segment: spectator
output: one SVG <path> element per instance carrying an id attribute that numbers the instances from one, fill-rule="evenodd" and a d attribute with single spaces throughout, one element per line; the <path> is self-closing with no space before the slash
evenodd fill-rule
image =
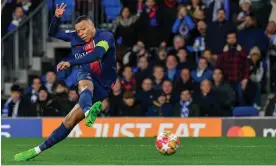
<path id="1" fill-rule="evenodd" d="M 173 40 L 173 47 L 170 47 L 168 50 L 169 53 L 174 53 L 178 51 L 182 48 L 185 48 L 185 42 L 184 38 L 180 35 L 176 35 Z"/>
<path id="2" fill-rule="evenodd" d="M 139 40 L 143 41 L 147 46 L 151 47 L 155 47 L 159 45 L 162 40 L 162 36 L 164 38 L 161 34 L 162 34 L 161 28 L 163 24 L 162 23 L 162 18 L 160 14 L 162 14 L 159 12 L 161 12 L 157 5 L 156 6 L 155 0 L 146 0 L 146 4 L 145 8 L 141 14 L 138 24 L 139 34 Z"/>
<path id="3" fill-rule="evenodd" d="M 180 79 L 176 82 L 175 86 L 175 90 L 176 92 L 180 92 L 186 89 L 190 90 L 191 92 L 194 88 L 194 85 L 190 77 L 190 70 L 186 68 L 184 68 L 183 70 L 182 68 L 180 75 Z"/>
<path id="4" fill-rule="evenodd" d="M 141 14 L 145 5 L 143 4 L 143 0 L 130 0 L 132 1 L 126 0 L 121 0 L 121 2 L 123 5 L 124 6 L 129 8 L 131 13 L 134 15 L 137 15 L 139 17 Z"/>
<path id="5" fill-rule="evenodd" d="M 135 74 L 135 77 L 137 85 L 137 91 L 141 90 L 141 85 L 143 80 L 150 75 L 151 71 L 152 72 L 149 67 L 149 63 L 147 57 L 145 56 L 143 56 L 139 58 L 138 64 L 137 67 L 138 65 L 138 70 Z"/>
<path id="6" fill-rule="evenodd" d="M 205 22 L 203 21 L 199 21 L 197 24 L 197 29 L 195 29 L 192 31 L 191 32 L 191 36 L 192 36 L 190 41 L 187 42 L 192 45 L 193 45 L 194 49 L 196 49 L 198 51 L 204 51 L 206 46 L 206 41 L 205 43 L 206 36 L 206 32 L 207 26 Z"/>
<path id="7" fill-rule="evenodd" d="M 180 99 L 179 103 L 176 104 L 173 109 L 174 115 L 172 116 L 181 117 L 199 117 L 200 115 L 200 110 L 199 105 L 195 103 L 195 102 L 192 98 L 191 91 L 188 89 L 181 91 Z"/>
<path id="8" fill-rule="evenodd" d="M 177 52 L 177 56 L 179 60 L 178 68 L 180 69 L 187 68 L 190 70 L 191 70 L 195 69 L 195 65 L 196 66 L 192 59 L 189 59 L 189 55 L 187 51 L 188 50 L 182 49 L 181 49 Z"/>
<path id="9" fill-rule="evenodd" d="M 206 79 L 202 81 L 200 87 L 200 93 L 196 94 L 195 98 L 197 103 L 199 104 L 200 110 L 200 115 L 204 117 L 204 116 L 215 117 L 220 115 L 219 110 L 219 105 L 216 94 L 212 91 L 211 84 L 212 83 L 208 80 Z"/>
<path id="10" fill-rule="evenodd" d="M 212 88 L 215 94 L 217 94 L 220 106 L 220 116 L 232 116 L 232 110 L 234 106 L 235 102 L 235 93 L 231 86 L 223 80 L 223 75 L 222 70 L 217 68 L 218 69 L 214 69 L 213 76 L 213 81 Z"/>
<path id="11" fill-rule="evenodd" d="M 36 76 L 36 77 L 33 78 L 31 88 L 30 86 L 27 90 L 26 97 L 31 103 L 36 103 L 36 102 L 38 98 L 38 92 L 41 86 L 41 80 L 40 78 Z"/>
<path id="12" fill-rule="evenodd" d="M 201 20 L 204 19 L 204 15 L 203 10 L 204 12 L 205 7 L 201 0 L 191 0 L 190 6 L 189 4 L 187 7 L 189 14 L 190 15 L 196 20 L 199 19 Z M 198 16 L 200 15 L 199 13 L 203 14 L 203 16 Z"/>
<path id="13" fill-rule="evenodd" d="M 17 28 L 18 27 L 20 23 L 24 18 L 25 17 L 24 12 L 22 7 L 16 7 L 13 15 L 13 19 L 8 28 L 8 32 L 10 32 Z"/>
<path id="14" fill-rule="evenodd" d="M 197 69 L 192 71 L 191 75 L 192 77 L 193 82 L 197 83 L 201 83 L 202 81 L 206 79 L 211 80 L 212 76 L 212 72 L 209 68 L 208 70 L 208 63 L 206 59 L 204 58 L 200 58 Z"/>
<path id="15" fill-rule="evenodd" d="M 176 92 L 173 91 L 173 85 L 171 81 L 169 80 L 164 80 L 163 84 L 162 85 L 162 91 L 161 93 L 165 95 L 166 101 L 166 103 L 174 104 L 176 103 L 178 99 L 178 94 L 177 96 Z"/>
<path id="16" fill-rule="evenodd" d="M 150 78 L 146 78 L 143 80 L 142 87 L 142 91 L 136 93 L 135 97 L 138 103 L 139 102 L 141 104 L 142 108 L 144 111 L 147 110 L 147 109 L 152 103 L 154 99 L 155 93 L 155 92 L 152 88 L 152 80 Z"/>
<path id="17" fill-rule="evenodd" d="M 162 26 L 162 36 L 164 36 L 162 41 L 170 42 L 171 33 L 171 29 L 177 13 L 177 0 L 160 0 L 160 8 L 159 6 L 161 13 L 161 17 L 165 19 L 161 20 L 163 21 Z"/>
<path id="18" fill-rule="evenodd" d="M 136 20 L 137 22 L 138 17 L 134 15 L 135 16 L 131 15 L 130 10 L 128 7 L 124 7 L 121 11 L 120 16 L 117 17 L 115 21 L 114 19 L 114 24 L 113 33 L 115 33 L 115 37 L 117 40 L 117 44 L 122 44 L 128 47 L 130 47 L 134 45 L 137 40 L 137 36 L 135 32 L 136 31 L 135 26 Z"/>
<path id="19" fill-rule="evenodd" d="M 219 9 L 217 12 L 217 21 L 213 22 L 212 22 L 209 24 L 208 24 L 206 32 L 206 45 L 214 54 L 218 54 L 222 52 L 226 42 L 225 41 L 225 36 L 228 34 L 226 33 L 234 29 L 235 29 L 234 24 L 231 22 L 226 20 L 226 14 L 224 9 Z"/>
<path id="20" fill-rule="evenodd" d="M 216 55 L 212 55 L 212 54 L 211 50 L 207 49 L 205 50 L 204 51 L 202 57 L 206 59 L 208 62 L 208 64 L 209 68 L 213 70 L 216 64 L 217 55 L 216 57 Z"/>
<path id="21" fill-rule="evenodd" d="M 251 8 L 251 1 L 249 0 L 240 0 L 239 4 L 241 9 L 241 10 L 238 15 L 236 21 L 238 25 L 238 30 L 241 30 L 245 28 L 246 22 L 246 16 L 248 16 L 252 13 Z"/>
<path id="22" fill-rule="evenodd" d="M 270 99 L 267 107 L 265 111 L 265 116 L 276 116 L 276 94 L 274 94 L 274 97 Z"/>
<path id="23" fill-rule="evenodd" d="M 74 106 L 74 102 L 72 102 L 69 100 L 68 93 L 68 89 L 64 81 L 57 81 L 53 87 L 53 99 L 57 104 L 58 102 L 57 107 L 60 112 L 60 115 L 63 116 L 67 115 L 69 112 Z"/>
<path id="24" fill-rule="evenodd" d="M 121 81 L 118 77 L 115 84 L 112 88 L 112 91 L 109 97 L 109 115 L 112 116 L 119 116 L 119 110 L 122 104 L 123 94 L 122 90 Z"/>
<path id="25" fill-rule="evenodd" d="M 17 2 L 17 5 L 21 6 L 23 10 L 26 15 L 28 14 L 30 9 L 31 9 L 32 5 L 32 1 L 30 0 L 17 0 L 18 4 Z"/>
<path id="26" fill-rule="evenodd" d="M 123 104 L 120 108 L 119 112 L 119 116 L 143 116 L 144 114 L 142 109 L 140 105 L 135 101 L 134 92 L 132 91 L 125 91 L 123 95 Z"/>
<path id="27" fill-rule="evenodd" d="M 156 65 L 155 67 L 154 65 L 153 72 L 153 90 L 158 91 L 162 89 L 162 85 L 165 78 L 165 74 L 164 69 L 162 66 L 158 65 Z"/>
<path id="28" fill-rule="evenodd" d="M 233 0 L 214 0 L 210 5 L 208 9 L 207 10 L 207 18 L 208 22 L 215 22 L 219 19 L 216 17 L 217 12 L 221 9 L 224 9 L 225 13 L 225 20 L 231 21 L 232 19 L 233 21 L 233 16 L 237 13 L 238 7 Z"/>
<path id="29" fill-rule="evenodd" d="M 71 87 L 69 90 L 68 96 L 69 100 L 70 101 L 74 103 L 77 103 L 79 98 L 78 91 L 76 87 Z"/>
<path id="30" fill-rule="evenodd" d="M 48 92 L 46 87 L 42 86 L 39 90 L 39 97 L 37 103 L 35 105 L 35 116 L 39 116 L 37 117 L 44 116 L 61 116 L 61 113 L 59 109 L 58 109 L 59 107 L 55 101 L 51 99 L 50 94 Z"/>
<path id="31" fill-rule="evenodd" d="M 53 85 L 55 84 L 56 80 L 56 74 L 52 71 L 48 71 L 46 74 L 46 83 L 44 85 L 47 89 L 47 90 L 51 95 L 53 91 Z"/>
<path id="32" fill-rule="evenodd" d="M 179 6 L 178 9 L 178 14 L 177 18 L 174 23 L 172 27 L 172 33 L 176 34 L 180 34 L 181 35 L 186 39 L 190 38 L 189 37 L 190 32 L 194 27 L 195 29 L 195 24 L 193 22 L 192 18 L 188 15 L 187 10 L 185 6 Z"/>
<path id="33" fill-rule="evenodd" d="M 237 104 L 242 105 L 244 104 L 244 97 L 243 92 L 245 89 L 248 81 L 249 73 L 249 67 L 248 62 L 245 51 L 243 50 L 241 46 L 237 44 L 237 36 L 236 32 L 229 32 L 227 36 L 227 44 L 224 48 L 224 52 L 218 58 L 216 64 L 216 68 L 218 68 L 222 70 L 225 77 L 225 80 L 229 82 L 231 86 L 235 91 L 236 94 Z"/>
<path id="34" fill-rule="evenodd" d="M 158 49 L 157 52 L 157 56 L 155 60 L 155 64 L 165 66 L 167 55 L 166 49 L 163 47 L 162 47 Z"/>
<path id="35" fill-rule="evenodd" d="M 274 21 L 270 21 L 267 26 L 266 29 L 265 33 L 268 38 L 270 41 L 270 45 L 272 45 L 276 46 L 276 23 Z"/>
<path id="36" fill-rule="evenodd" d="M 251 81 L 255 84 L 254 89 L 256 93 L 255 95 L 253 94 L 252 96 L 256 96 L 255 100 L 254 101 L 254 105 L 256 108 L 260 108 L 261 104 L 261 81 L 263 77 L 264 73 L 264 69 L 263 64 L 261 60 L 261 54 L 260 50 L 256 47 L 253 47 L 250 52 L 250 55 L 249 53 L 251 63 L 250 64 L 250 72 L 249 70 L 250 76 L 250 81 Z"/>
<path id="37" fill-rule="evenodd" d="M 133 46 L 133 47 L 131 51 L 129 51 L 124 55 L 123 59 L 123 63 L 124 65 L 128 65 L 132 67 L 136 67 L 137 65 L 137 59 L 138 61 L 139 57 L 144 56 L 148 57 L 150 56 L 147 51 L 143 42 L 139 41 Z"/>
<path id="38" fill-rule="evenodd" d="M 127 91 L 136 89 L 136 81 L 131 67 L 130 66 L 126 66 L 124 69 L 123 73 L 123 77 L 121 81 L 121 82 L 123 89 L 123 90 Z"/>
<path id="39" fill-rule="evenodd" d="M 275 73 L 276 69 L 276 25 L 275 21 L 270 21 L 267 26 L 266 29 L 265 33 L 268 38 L 270 41 L 269 49 L 267 53 L 268 57 L 270 61 L 270 66 L 271 66 L 269 70 L 270 70 L 270 73 Z M 272 91 L 276 91 L 276 75 L 270 74 L 271 76 L 270 81 L 271 79 L 271 86 Z"/>
<path id="40" fill-rule="evenodd" d="M 176 57 L 173 55 L 169 55 L 166 60 L 166 69 L 167 71 L 166 76 L 170 81 L 175 82 L 179 79 L 179 71 L 177 67 L 178 64 L 177 61 Z"/>
<path id="41" fill-rule="evenodd" d="M 259 47 L 263 53 L 267 48 L 269 43 L 268 39 L 265 34 L 263 29 L 259 28 L 257 28 L 257 25 L 255 16 L 251 15 L 247 16 L 246 15 L 245 25 L 245 29 L 244 29 L 238 33 L 239 38 L 238 39 L 238 40 L 241 45 L 247 52 L 247 53 L 255 46 Z"/>
<path id="42" fill-rule="evenodd" d="M 171 117 L 173 115 L 172 108 L 172 104 L 168 102 L 167 98 L 166 100 L 166 95 L 162 93 L 163 94 L 161 94 L 157 97 L 157 101 L 156 99 L 151 106 L 150 106 L 145 114 L 147 116 L 156 116 Z"/>
<path id="43" fill-rule="evenodd" d="M 11 96 L 6 102 L 3 108 L 2 112 L 2 116 L 12 117 L 12 118 L 28 116 L 34 116 L 32 108 L 30 106 L 29 108 L 30 104 L 28 101 L 29 100 L 24 99 L 22 95 L 23 91 L 21 87 L 19 85 L 15 85 L 15 83 L 11 88 Z"/>

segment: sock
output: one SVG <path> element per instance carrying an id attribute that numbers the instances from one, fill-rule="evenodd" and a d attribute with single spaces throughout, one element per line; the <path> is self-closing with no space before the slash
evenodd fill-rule
<path id="1" fill-rule="evenodd" d="M 92 100 L 93 96 L 91 91 L 87 89 L 86 89 L 82 91 L 80 95 L 79 102 L 80 106 L 82 110 L 85 114 L 86 116 L 88 112 L 88 111 L 92 105 Z"/>
<path id="2" fill-rule="evenodd" d="M 56 130 L 52 132 L 52 133 L 42 144 L 35 148 L 36 153 L 38 154 L 43 151 L 53 146 L 67 137 L 70 133 L 72 129 L 68 129 L 64 126 L 63 122 Z"/>

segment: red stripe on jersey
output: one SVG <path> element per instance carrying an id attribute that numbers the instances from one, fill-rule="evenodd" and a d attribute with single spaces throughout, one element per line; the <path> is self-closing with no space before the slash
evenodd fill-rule
<path id="1" fill-rule="evenodd" d="M 90 63 L 90 67 L 93 72 L 99 75 L 101 74 L 101 69 L 100 62 L 99 61 L 95 61 L 95 62 Z"/>
<path id="2" fill-rule="evenodd" d="M 92 52 L 94 49 L 94 41 L 92 40 L 88 41 L 90 42 L 85 43 L 84 50 L 88 53 Z"/>
<path id="3" fill-rule="evenodd" d="M 90 69 L 95 73 L 99 75 L 101 74 L 101 66 L 99 61 L 95 61 L 95 62 L 90 63 Z M 94 47 L 95 45 L 93 40 L 91 40 L 85 44 L 84 50 L 88 53 L 92 52 L 94 49 Z"/>

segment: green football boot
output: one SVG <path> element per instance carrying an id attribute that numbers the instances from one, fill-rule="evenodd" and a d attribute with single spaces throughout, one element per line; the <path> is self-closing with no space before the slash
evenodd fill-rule
<path id="1" fill-rule="evenodd" d="M 17 161 L 26 161 L 33 158 L 37 156 L 35 149 L 33 148 L 34 149 L 30 149 L 30 150 L 19 153 L 14 156 L 14 160 Z"/>
<path id="2" fill-rule="evenodd" d="M 100 113 L 102 107 L 102 103 L 103 102 L 99 101 L 93 104 L 85 118 L 85 120 L 86 126 L 91 127 L 92 127 L 96 119 L 98 114 Z"/>

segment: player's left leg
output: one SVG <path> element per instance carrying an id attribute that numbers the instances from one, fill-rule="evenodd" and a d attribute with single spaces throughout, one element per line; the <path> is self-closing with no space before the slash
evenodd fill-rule
<path id="1" fill-rule="evenodd" d="M 30 159 L 35 157 L 43 151 L 53 146 L 67 137 L 76 124 L 78 124 L 83 118 L 84 120 L 84 115 L 78 103 L 75 106 L 69 113 L 59 127 L 57 127 L 47 139 L 40 145 L 27 151 L 22 152 L 15 155 L 14 158 L 17 161 L 26 161 Z"/>
<path id="2" fill-rule="evenodd" d="M 85 117 L 81 108 L 79 104 L 76 104 L 75 106 L 64 119 L 60 126 L 56 128 L 48 138 L 42 143 L 38 146 L 27 151 L 22 152 L 15 155 L 14 158 L 17 161 L 26 161 L 33 158 L 37 156 L 42 152 L 50 148 L 58 143 L 67 137 L 75 126 L 77 124 L 82 120 L 85 118 Z M 94 105 L 90 108 L 92 109 L 97 109 L 102 108 L 102 110 L 106 109 L 108 105 L 106 100 L 104 100 L 103 103 L 103 107 L 99 107 L 99 105 Z"/>

